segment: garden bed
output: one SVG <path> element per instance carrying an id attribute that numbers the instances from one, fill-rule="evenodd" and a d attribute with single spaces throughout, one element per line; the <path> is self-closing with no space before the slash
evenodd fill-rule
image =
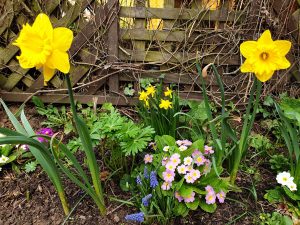
<path id="1" fill-rule="evenodd" d="M 17 174 L 8 167 L 3 167 L 0 177 L 1 194 L 0 217 L 0 224 L 35 224 L 39 225 L 54 224 L 63 224 L 65 217 L 60 202 L 54 187 L 44 172 L 39 167 L 34 173 L 28 174 L 24 172 Z M 237 180 L 237 184 L 243 192 L 237 193 L 232 192 L 228 194 L 226 202 L 220 205 L 214 214 L 209 214 L 202 211 L 192 212 L 188 217 L 176 219 L 176 224 L 253 224 L 259 220 L 259 213 L 271 213 L 277 208 L 264 199 L 265 190 L 270 189 L 276 185 L 275 174 L 270 170 L 270 166 L 267 163 L 257 164 L 262 159 L 256 158 L 249 161 L 245 160 L 245 166 L 253 170 L 257 171 L 256 175 L 259 180 L 255 186 L 256 198 L 251 191 L 254 180 L 253 176 L 246 171 L 240 172 Z M 100 216 L 98 210 L 89 197 L 81 198 L 85 195 L 73 184 L 68 179 L 64 179 L 67 196 L 72 206 L 79 202 L 65 224 L 119 224 L 126 223 L 124 217 L 134 211 L 134 208 L 118 202 L 106 199 L 108 210 L 108 214 L 105 218 Z M 118 199 L 123 200 L 130 199 L 130 195 L 120 189 L 118 181 L 110 179 L 105 181 L 105 192 L 109 197 L 113 196 Z M 40 125 L 44 118 L 39 115 L 35 110 L 33 105 L 26 106 L 26 114 L 35 129 L 39 129 Z M 10 123 L 2 109 L 0 109 L 0 126 L 11 127 Z M 15 112 L 20 105 L 11 105 L 10 109 Z M 260 129 L 258 125 L 256 129 Z M 99 161 L 99 165 L 103 164 Z"/>

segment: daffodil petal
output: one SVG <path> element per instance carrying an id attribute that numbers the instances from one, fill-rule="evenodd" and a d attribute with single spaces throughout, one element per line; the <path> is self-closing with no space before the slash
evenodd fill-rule
<path id="1" fill-rule="evenodd" d="M 64 52 L 68 50 L 70 47 L 72 43 L 73 39 L 73 33 L 70 29 L 62 27 L 58 27 L 60 28 L 55 28 L 53 34 L 53 47 L 54 51 L 56 49 Z"/>
<path id="2" fill-rule="evenodd" d="M 274 72 L 275 71 L 269 70 L 265 72 L 260 74 L 261 73 L 255 73 L 255 76 L 258 77 L 256 78 L 262 82 L 266 82 L 267 81 L 273 76 Z"/>
<path id="3" fill-rule="evenodd" d="M 50 68 L 46 66 L 43 67 L 44 82 L 44 86 L 47 86 L 47 82 L 51 80 L 55 73 L 55 69 Z"/>
<path id="4" fill-rule="evenodd" d="M 46 14 L 42 13 L 40 13 L 36 18 L 32 26 L 32 28 L 38 32 L 38 33 L 42 35 L 42 37 L 52 37 L 53 33 L 53 28 L 49 18 Z"/>
<path id="5" fill-rule="evenodd" d="M 70 69 L 70 66 L 68 54 L 65 52 L 60 51 L 58 50 L 54 50 L 51 56 L 47 59 L 46 66 L 53 69 L 57 69 L 62 72 L 64 73 L 68 73 Z"/>
<path id="6" fill-rule="evenodd" d="M 253 68 L 252 64 L 249 63 L 249 60 L 246 60 L 241 66 L 241 72 L 245 73 L 249 72 L 253 72 Z"/>
<path id="7" fill-rule="evenodd" d="M 267 31 L 264 31 L 260 38 L 259 38 L 257 42 L 258 42 L 259 45 L 269 45 L 270 43 L 274 43 L 273 42 L 270 30 L 265 30 Z"/>
<path id="8" fill-rule="evenodd" d="M 255 53 L 257 46 L 257 42 L 255 41 L 247 41 L 243 42 L 240 46 L 240 50 L 242 54 L 245 58 L 249 58 L 250 57 Z"/>
<path id="9" fill-rule="evenodd" d="M 276 40 L 274 43 L 276 47 L 277 52 L 281 55 L 279 56 L 284 56 L 290 51 L 291 47 L 291 42 L 286 40 Z"/>
<path id="10" fill-rule="evenodd" d="M 290 67 L 291 65 L 291 63 L 284 57 L 279 60 L 281 61 L 277 60 L 279 61 L 277 64 L 277 69 L 286 69 Z"/>

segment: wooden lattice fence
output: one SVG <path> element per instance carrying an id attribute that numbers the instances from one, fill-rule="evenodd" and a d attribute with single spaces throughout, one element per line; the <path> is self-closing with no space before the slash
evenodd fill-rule
<path id="1" fill-rule="evenodd" d="M 36 15 L 41 12 L 47 13 L 55 27 L 64 26 L 70 27 L 75 33 L 74 41 L 70 50 L 71 66 L 70 76 L 76 93 L 75 98 L 82 103 L 93 102 L 102 103 L 107 101 L 117 105 L 130 105 L 136 102 L 139 88 L 138 81 L 145 77 L 157 79 L 163 74 L 164 83 L 176 83 L 182 97 L 186 98 L 199 99 L 201 90 L 194 64 L 197 58 L 203 65 L 213 62 L 217 64 L 227 88 L 227 93 L 234 98 L 239 98 L 247 93 L 249 86 L 244 77 L 237 76 L 241 60 L 238 51 L 239 44 L 243 38 L 239 35 L 247 32 L 240 29 L 248 23 L 250 19 L 245 19 L 245 8 L 250 12 L 255 5 L 240 5 L 234 1 L 219 1 L 217 9 L 213 9 L 208 6 L 201 5 L 201 1 L 186 1 L 164 0 L 164 8 L 149 8 L 144 0 L 135 2 L 134 7 L 119 6 L 119 0 L 109 0 L 106 4 L 90 0 L 76 1 L 74 5 L 67 1 L 60 0 L 48 1 L 14 1 L 8 0 L 1 6 L 5 20 L 0 21 L 0 66 L 0 97 L 7 101 L 23 102 L 29 99 L 34 95 L 39 95 L 43 101 L 53 103 L 67 103 L 68 99 L 64 79 L 64 75 L 57 73 L 49 83 L 49 87 L 43 87 L 43 78 L 40 71 L 33 69 L 22 69 L 17 63 L 18 48 L 12 44 L 19 32 L 22 25 L 26 22 L 32 22 Z M 125 96 L 123 90 L 129 83 L 134 84 L 135 96 Z M 213 93 L 218 92 L 214 79 L 209 77 L 208 82 Z M 162 25 L 154 29 L 148 25 L 154 19 Z"/>

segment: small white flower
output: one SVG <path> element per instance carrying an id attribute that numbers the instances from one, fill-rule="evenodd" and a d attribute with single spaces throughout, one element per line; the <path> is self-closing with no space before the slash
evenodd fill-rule
<path id="1" fill-rule="evenodd" d="M 186 174 L 187 170 L 187 167 L 184 165 L 182 165 L 178 167 L 177 170 L 179 174 Z"/>
<path id="2" fill-rule="evenodd" d="M 6 163 L 9 159 L 9 158 L 3 155 L 0 157 L 0 163 Z"/>
<path id="3" fill-rule="evenodd" d="M 290 190 L 291 191 L 297 191 L 297 185 L 292 181 L 290 181 L 287 185 L 287 186 Z"/>
<path id="4" fill-rule="evenodd" d="M 179 148 L 180 151 L 184 151 L 187 150 L 187 146 L 183 145 L 182 144 Z"/>
<path id="5" fill-rule="evenodd" d="M 183 142 L 181 141 L 183 140 L 177 140 L 176 143 L 178 146 L 181 146 Z"/>
<path id="6" fill-rule="evenodd" d="M 163 149 L 163 151 L 168 152 L 170 148 L 170 146 L 165 146 Z"/>
<path id="7" fill-rule="evenodd" d="M 184 164 L 188 166 L 192 164 L 193 160 L 191 157 L 187 157 L 185 158 L 184 159 Z"/>
<path id="8" fill-rule="evenodd" d="M 278 174 L 276 178 L 277 182 L 282 185 L 288 185 L 289 182 L 293 182 L 293 178 L 294 180 L 293 176 L 292 178 L 289 172 L 282 172 Z"/>

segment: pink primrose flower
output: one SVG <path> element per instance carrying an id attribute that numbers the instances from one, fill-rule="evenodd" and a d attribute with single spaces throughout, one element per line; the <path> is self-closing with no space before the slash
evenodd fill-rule
<path id="1" fill-rule="evenodd" d="M 217 197 L 220 203 L 224 203 L 226 195 L 224 192 L 225 191 L 221 191 L 215 195 L 217 196 Z"/>
<path id="2" fill-rule="evenodd" d="M 182 164 L 182 165 L 177 167 L 177 172 L 180 174 L 186 174 L 187 170 L 187 167 L 186 166 Z"/>
<path id="3" fill-rule="evenodd" d="M 144 160 L 145 164 L 150 163 L 152 163 L 153 159 L 153 155 L 147 154 L 146 154 L 144 158 Z"/>
<path id="4" fill-rule="evenodd" d="M 195 192 L 192 192 L 191 195 L 185 198 L 184 199 L 185 204 L 186 203 L 193 202 L 195 199 Z"/>
<path id="5" fill-rule="evenodd" d="M 181 196 L 180 195 L 178 191 L 175 192 L 175 197 L 179 202 L 183 201 L 183 197 Z"/>
<path id="6" fill-rule="evenodd" d="M 205 199 L 207 204 L 214 204 L 216 201 L 216 196 L 215 192 L 208 192 L 206 195 Z"/>
<path id="7" fill-rule="evenodd" d="M 206 158 L 201 154 L 199 155 L 194 158 L 195 164 L 197 164 L 197 166 L 200 166 L 205 164 Z"/>
<path id="8" fill-rule="evenodd" d="M 186 182 L 189 183 L 194 183 L 195 181 L 195 180 L 191 173 L 187 173 L 184 177 Z"/>
<path id="9" fill-rule="evenodd" d="M 174 171 L 168 170 L 166 170 L 166 171 L 162 173 L 164 181 L 167 182 L 172 183 L 170 182 L 174 181 L 175 175 Z"/>
<path id="10" fill-rule="evenodd" d="M 214 152 L 213 148 L 210 146 L 205 145 L 204 148 L 204 154 L 209 155 L 209 154 L 213 154 Z"/>
<path id="11" fill-rule="evenodd" d="M 169 190 L 171 188 L 172 184 L 172 183 L 167 182 L 163 182 L 162 187 L 161 185 L 162 190 Z"/>

